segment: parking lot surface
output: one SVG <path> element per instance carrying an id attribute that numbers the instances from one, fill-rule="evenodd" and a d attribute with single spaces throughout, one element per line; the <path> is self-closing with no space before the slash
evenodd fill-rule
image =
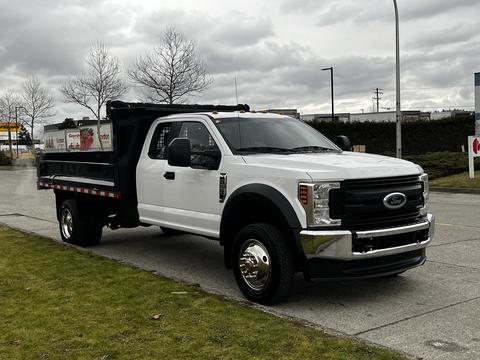
<path id="1" fill-rule="evenodd" d="M 426 359 L 480 359 L 480 195 L 431 193 L 431 209 L 437 219 L 436 237 L 427 252 L 428 260 L 424 266 L 411 270 L 397 277 L 356 281 L 305 282 L 300 275 L 297 279 L 294 294 L 288 301 L 268 309 L 280 315 L 305 320 L 328 330 L 356 337 Z M 127 229 L 113 231 L 106 229 L 100 245 L 89 250 L 98 254 L 123 261 L 168 277 L 198 284 L 207 291 L 238 299 L 243 299 L 235 283 L 233 274 L 223 267 L 223 249 L 214 241 L 191 235 L 164 236 L 158 227 Z M 55 214 L 53 191 L 37 191 L 35 184 L 35 170 L 17 170 L 13 171 L 0 171 L 0 223 L 60 240 Z"/>

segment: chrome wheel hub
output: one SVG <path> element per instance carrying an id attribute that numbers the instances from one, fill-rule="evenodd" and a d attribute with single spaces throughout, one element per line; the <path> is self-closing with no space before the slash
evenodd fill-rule
<path id="1" fill-rule="evenodd" d="M 245 242 L 240 251 L 239 266 L 241 274 L 247 285 L 254 290 L 262 290 L 267 286 L 271 276 L 271 262 L 269 254 L 264 245 L 255 239 L 250 239 Z"/>
<path id="2" fill-rule="evenodd" d="M 62 235 L 63 235 L 65 239 L 69 239 L 72 235 L 73 227 L 73 220 L 72 215 L 69 209 L 64 208 L 62 211 L 61 215 L 60 220 Z"/>

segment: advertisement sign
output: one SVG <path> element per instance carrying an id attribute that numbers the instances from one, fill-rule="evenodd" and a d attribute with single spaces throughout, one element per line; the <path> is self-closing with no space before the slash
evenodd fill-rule
<path id="1" fill-rule="evenodd" d="M 65 132 L 64 130 L 58 130 L 56 131 L 45 131 L 44 135 L 45 147 L 45 151 L 65 151 L 66 149 Z"/>
<path id="2" fill-rule="evenodd" d="M 80 149 L 80 131 L 77 129 L 67 129 L 66 131 L 65 129 L 66 139 L 67 143 L 66 144 L 68 150 L 71 151 L 79 151 Z"/>
<path id="3" fill-rule="evenodd" d="M 469 136 L 468 139 L 468 144 L 469 150 L 468 148 L 469 160 L 469 176 L 472 180 L 474 177 L 474 158 L 476 157 L 480 157 L 480 136 Z"/>
<path id="4" fill-rule="evenodd" d="M 17 131 L 21 131 L 21 128 L 20 123 L 17 127 L 15 123 L 16 122 L 0 122 L 0 133 L 8 133 L 9 130 L 11 133 L 15 133 Z"/>
<path id="5" fill-rule="evenodd" d="M 87 126 L 81 126 L 79 130 L 80 134 L 80 151 L 97 151 L 101 149 L 98 137 L 97 126 L 95 125 L 89 125 Z M 102 141 L 103 149 L 108 151 L 112 149 L 111 124 L 102 124 L 100 131 L 100 136 Z"/>
<path id="6" fill-rule="evenodd" d="M 83 125 L 73 129 L 58 130 L 58 125 L 45 126 L 44 131 L 45 151 L 49 152 L 62 151 L 100 151 L 101 148 L 97 133 L 97 128 L 96 124 Z M 102 124 L 100 133 L 104 152 L 105 151 L 112 151 L 112 127 L 110 122 Z"/>

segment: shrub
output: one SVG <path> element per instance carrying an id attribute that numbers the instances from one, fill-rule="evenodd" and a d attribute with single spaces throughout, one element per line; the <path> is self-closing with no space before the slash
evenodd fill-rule
<path id="1" fill-rule="evenodd" d="M 421 155 L 404 156 L 404 160 L 412 161 L 418 164 L 429 174 L 429 178 L 433 179 L 468 171 L 468 153 L 443 152 L 434 152 Z M 477 159 L 475 163 L 476 169 L 480 168 L 480 159 Z"/>
<path id="2" fill-rule="evenodd" d="M 0 165 L 9 165 L 11 164 L 11 160 L 10 157 L 8 157 L 4 151 L 0 151 Z"/>

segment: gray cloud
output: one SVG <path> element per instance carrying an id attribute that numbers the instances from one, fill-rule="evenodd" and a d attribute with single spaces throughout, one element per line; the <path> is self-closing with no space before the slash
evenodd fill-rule
<path id="1" fill-rule="evenodd" d="M 264 16 L 250 16 L 238 11 L 233 11 L 222 17 L 218 18 L 213 17 L 195 10 L 191 10 L 162 8 L 156 11 L 144 14 L 136 19 L 135 23 L 134 30 L 139 36 L 141 41 L 148 44 L 157 44 L 166 26 L 173 25 L 198 42 L 206 42 L 232 48 L 255 45 L 257 43 L 274 35 L 273 26 L 271 19 Z"/>
<path id="2" fill-rule="evenodd" d="M 233 73 L 245 71 L 252 72 L 259 71 L 266 72 L 270 72 L 276 69 L 288 66 L 297 62 L 301 52 L 301 46 L 293 44 L 281 44 L 272 41 L 268 41 L 263 43 L 252 46 L 232 49 L 206 43 L 200 45 L 202 49 L 210 70 L 213 74 L 224 73 Z"/>
<path id="3" fill-rule="evenodd" d="M 325 5 L 325 1 L 320 2 L 317 0 L 284 0 L 280 7 L 280 13 L 292 13 L 290 12 L 298 13 L 308 13 L 313 11 L 317 11 Z"/>
<path id="4" fill-rule="evenodd" d="M 211 27 L 213 31 L 210 40 L 224 44 L 228 44 L 232 47 L 255 45 L 262 40 L 274 35 L 273 26 L 271 19 L 263 17 L 254 18 L 246 17 L 240 13 L 236 12 L 231 14 L 230 15 L 227 21 L 217 21 L 215 26 Z M 235 18 L 235 21 L 231 21 L 230 18 Z"/>
<path id="5" fill-rule="evenodd" d="M 465 43 L 479 36 L 480 35 L 477 31 L 478 27 L 478 23 L 461 23 L 446 28 L 436 27 L 427 29 L 423 32 L 419 34 L 417 38 L 407 44 L 407 48 L 424 48 L 433 49 L 438 47 L 447 45 L 450 46 L 457 43 Z"/>
<path id="6" fill-rule="evenodd" d="M 70 74 L 80 71 L 83 58 L 89 46 L 97 39 L 101 39 L 110 45 L 114 45 L 122 40 L 118 33 L 124 24 L 128 24 L 129 20 L 128 14 L 123 10 L 113 8 L 107 3 L 88 1 L 84 2 L 74 1 L 55 2 L 45 6 L 46 1 L 32 2 L 23 6 L 0 6 L 0 49 L 0 63 L 3 68 L 14 65 L 20 71 L 31 73 Z M 96 11 L 94 16 L 88 6 L 94 5 Z"/>
<path id="7" fill-rule="evenodd" d="M 449 0 L 424 0 L 420 1 L 414 0 L 407 0 L 405 3 L 405 10 L 401 10 L 401 14 L 405 19 L 409 20 L 429 18 L 442 14 L 452 15 L 452 10 L 456 10 L 464 8 L 469 8 L 470 11 L 476 11 L 477 15 L 480 8 L 478 1 L 474 0 L 457 0 L 453 1 Z"/>
<path id="8" fill-rule="evenodd" d="M 393 5 L 391 1 L 381 0 L 373 0 L 358 2 L 353 2 L 349 0 L 325 0 L 321 2 L 310 0 L 306 1 L 302 0 L 285 0 L 281 5 L 280 10 L 283 14 L 287 13 L 300 13 L 304 15 L 312 15 L 317 16 L 317 24 L 320 26 L 328 26 L 343 23 L 353 22 L 359 24 L 367 24 L 380 21 L 385 22 L 391 22 L 393 19 Z M 480 5 L 477 0 L 425 0 L 421 1 L 415 0 L 406 0 L 398 2 L 400 18 L 402 22 L 412 21 L 421 19 L 423 21 L 438 16 L 446 15 L 450 17 L 458 11 L 465 10 L 478 13 L 480 12 Z"/>

